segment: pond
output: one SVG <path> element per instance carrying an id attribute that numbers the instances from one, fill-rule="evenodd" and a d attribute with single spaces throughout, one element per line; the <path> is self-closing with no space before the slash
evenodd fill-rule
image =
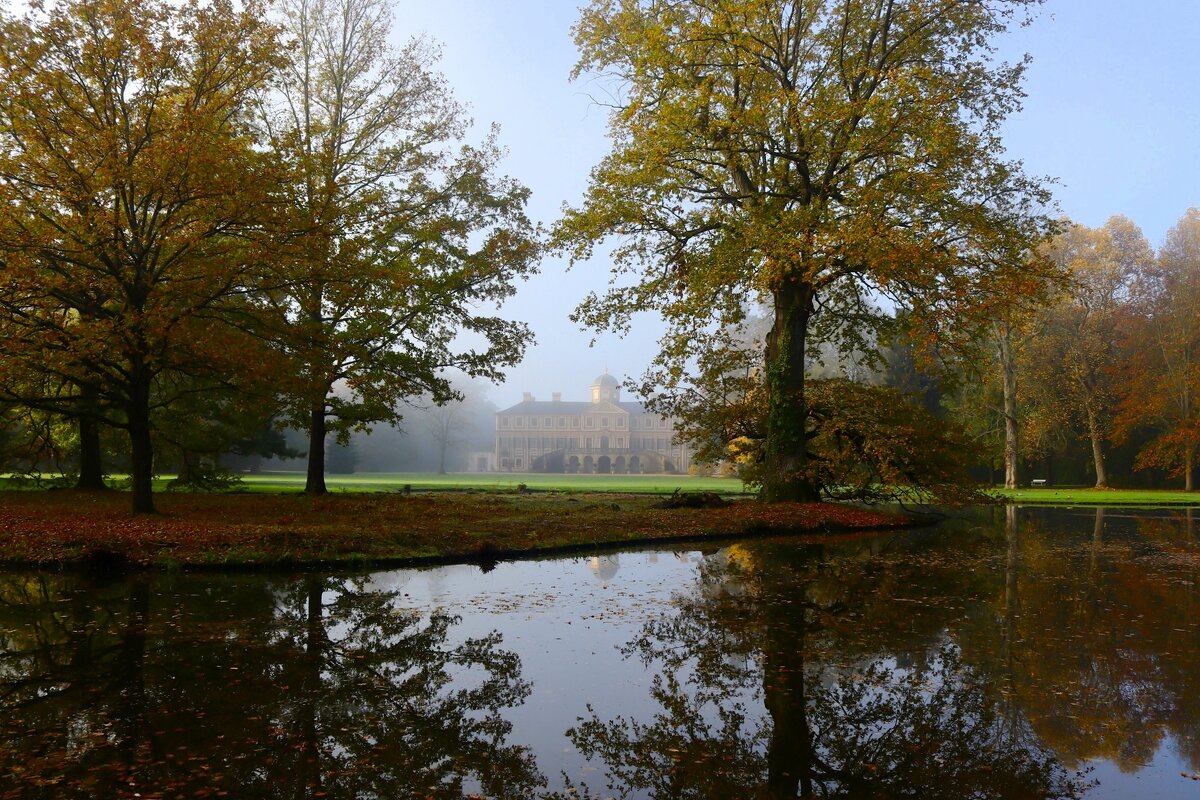
<path id="1" fill-rule="evenodd" d="M 1008 509 L 982 510 L 925 531 L 856 537 L 819 545 L 768 539 L 699 551 L 646 551 L 502 564 L 487 573 L 472 565 L 356 574 L 91 576 L 40 572 L 0 574 L 0 798 L 571 798 L 986 797 L 1191 798 L 1200 793 L 1200 550 L 1191 511 Z"/>

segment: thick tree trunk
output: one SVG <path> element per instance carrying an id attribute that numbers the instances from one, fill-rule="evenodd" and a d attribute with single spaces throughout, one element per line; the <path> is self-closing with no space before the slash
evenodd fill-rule
<path id="1" fill-rule="evenodd" d="M 154 513 L 155 509 L 152 495 L 153 455 L 149 407 L 150 403 L 150 382 L 148 378 L 132 381 L 129 401 L 126 414 L 131 451 L 132 506 L 134 513 Z"/>
<path id="2" fill-rule="evenodd" d="M 774 324 L 767 337 L 765 359 L 768 400 L 768 417 L 764 458 L 763 498 L 769 502 L 795 501 L 810 502 L 819 500 L 819 488 L 807 473 L 807 412 L 804 395 L 806 334 L 812 308 L 813 294 L 811 287 L 803 284 L 787 284 L 774 294 Z"/>
<path id="3" fill-rule="evenodd" d="M 92 417 L 85 415 L 78 418 L 78 427 L 80 440 L 79 471 L 76 489 L 102 490 L 107 488 L 104 482 L 104 471 L 99 423 Z"/>
<path id="4" fill-rule="evenodd" d="M 325 481 L 325 453 L 326 421 L 324 401 L 312 404 L 309 431 L 309 448 L 305 492 L 309 494 L 323 494 L 327 492 Z"/>
<path id="5" fill-rule="evenodd" d="M 1094 466 L 1096 477 L 1095 488 L 1108 488 L 1103 448 L 1103 438 L 1100 433 L 1095 411 L 1089 405 L 1087 409 L 1087 424 L 1089 436 L 1091 443 Z"/>
<path id="6" fill-rule="evenodd" d="M 1016 489 L 1019 484 L 1019 442 L 1017 392 L 1017 380 L 1015 358 L 1012 348 L 1012 337 L 1011 328 L 1005 323 L 1000 327 L 998 339 L 1000 362 L 1002 373 L 1005 432 L 1004 457 L 1005 463 L 1005 489 Z"/>

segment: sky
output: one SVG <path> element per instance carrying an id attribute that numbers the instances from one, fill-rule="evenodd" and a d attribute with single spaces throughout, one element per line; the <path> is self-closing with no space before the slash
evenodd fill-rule
<path id="1" fill-rule="evenodd" d="M 1029 174 L 1055 178 L 1054 195 L 1061 214 L 1094 228 L 1116 213 L 1137 222 L 1154 248 L 1189 207 L 1200 203 L 1200 0 L 1046 0 L 1034 22 L 997 42 L 1005 59 L 1017 60 L 1026 52 L 1034 58 L 1026 76 L 1024 110 L 1009 120 L 1004 136 L 1009 157 L 1023 161 Z M 440 69 L 475 118 L 479 138 L 493 122 L 500 125 L 500 141 L 509 151 L 503 168 L 531 189 L 530 215 L 548 226 L 559 216 L 564 203 L 577 204 L 585 191 L 590 169 L 607 153 L 606 114 L 588 95 L 596 87 L 568 80 L 577 55 L 569 31 L 577 16 L 577 3 L 564 0 L 397 0 L 393 31 L 398 38 L 424 34 L 442 45 Z M 651 360 L 661 324 L 643 316 L 627 338 L 581 330 L 567 317 L 581 298 L 607 285 L 609 264 L 600 258 L 567 271 L 564 261 L 550 258 L 504 307 L 506 316 L 529 322 L 538 340 L 504 383 L 489 390 L 488 398 L 503 408 L 521 401 L 523 391 L 548 400 L 552 392 L 561 392 L 564 400 L 584 400 L 595 377 L 607 371 L 621 379 L 640 376 Z"/>

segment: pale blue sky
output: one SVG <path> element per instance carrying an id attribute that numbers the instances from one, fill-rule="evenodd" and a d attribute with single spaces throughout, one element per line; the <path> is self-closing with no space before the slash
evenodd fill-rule
<path id="1" fill-rule="evenodd" d="M 1001 45 L 1011 60 L 1028 51 L 1034 60 L 1027 77 L 1025 110 L 1009 123 L 1006 141 L 1011 156 L 1023 160 L 1030 174 L 1057 176 L 1056 198 L 1063 214 L 1092 227 L 1121 212 L 1140 225 L 1155 248 L 1187 207 L 1200 204 L 1200 0 L 1047 0 L 1034 24 L 1009 36 Z M 510 154 L 506 168 L 533 190 L 532 215 L 552 223 L 563 202 L 576 202 L 584 190 L 589 170 L 607 150 L 604 112 L 589 101 L 587 86 L 567 82 L 576 55 L 568 30 L 576 18 L 576 3 L 566 0 L 399 0 L 395 22 L 397 35 L 425 32 L 443 45 L 442 70 L 481 126 L 497 121 Z M 627 340 L 603 334 L 594 348 L 587 348 L 592 334 L 578 331 L 566 315 L 590 288 L 604 286 L 608 264 L 599 261 L 565 274 L 561 262 L 549 261 L 506 308 L 507 315 L 531 322 L 539 340 L 526 359 L 490 397 L 502 407 L 519 401 L 524 390 L 545 398 L 560 390 L 566 399 L 585 399 L 588 384 L 607 367 L 616 376 L 639 375 L 649 360 L 657 330 L 653 319 L 635 329 Z"/>

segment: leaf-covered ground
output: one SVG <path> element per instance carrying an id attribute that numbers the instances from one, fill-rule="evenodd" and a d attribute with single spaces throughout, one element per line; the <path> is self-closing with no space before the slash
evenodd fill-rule
<path id="1" fill-rule="evenodd" d="M 0 492 L 0 563 L 54 565 L 91 561 L 99 565 L 178 566 L 262 566 L 309 563 L 398 561 L 412 559 L 487 560 L 508 555 L 621 542 L 698 539 L 769 533 L 823 534 L 898 527 L 910 523 L 905 517 L 838 504 L 763 504 L 746 499 L 721 508 L 675 509 L 653 508 L 658 498 L 622 494 L 497 493 L 465 492 L 362 494 L 335 494 L 326 496 L 231 494 L 164 494 L 157 497 L 159 515 L 132 515 L 126 493 L 59 490 L 42 492 Z"/>

